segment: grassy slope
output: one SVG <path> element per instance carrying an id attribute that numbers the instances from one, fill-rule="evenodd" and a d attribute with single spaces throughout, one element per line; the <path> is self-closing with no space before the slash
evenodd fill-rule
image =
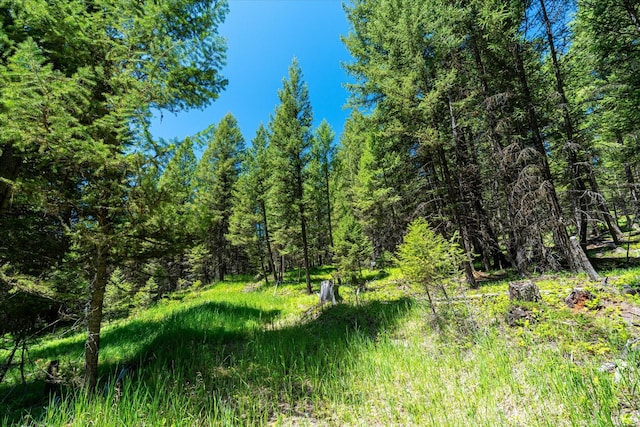
<path id="1" fill-rule="evenodd" d="M 322 309 L 312 308 L 317 297 L 304 295 L 304 285 L 286 285 L 276 289 L 251 286 L 246 281 L 226 282 L 183 294 L 127 319 L 105 326 L 100 360 L 105 384 L 126 362 L 141 361 L 141 367 L 126 382 L 121 396 L 108 386 L 106 395 L 92 398 L 71 394 L 59 404 L 47 405 L 41 401 L 44 374 L 34 367 L 44 368 L 48 360 L 59 358 L 66 378 L 73 383 L 82 365 L 83 335 L 44 341 L 30 351 L 34 370 L 25 389 L 8 381 L 0 390 L 0 422 L 47 425 L 339 425 L 530 426 L 635 425 L 640 405 L 638 367 L 640 350 L 627 343 L 638 333 L 620 313 L 640 303 L 637 297 L 621 296 L 615 291 L 623 284 L 640 283 L 640 269 L 611 271 L 607 289 L 592 289 L 598 298 L 579 310 L 568 310 L 561 301 L 574 286 L 586 284 L 586 278 L 562 276 L 538 278 L 544 301 L 528 307 L 536 318 L 513 328 L 505 324 L 507 281 L 490 282 L 448 307 L 439 303 L 440 320 L 435 322 L 419 291 L 403 285 L 396 270 L 386 277 L 370 280 L 369 289 L 356 305 L 351 289 L 342 289 L 347 303 Z M 610 372 L 599 370 L 603 362 L 615 362 L 618 367 Z M 325 269 L 314 276 L 316 283 L 329 272 Z M 29 404 L 27 410 L 14 406 Z"/>

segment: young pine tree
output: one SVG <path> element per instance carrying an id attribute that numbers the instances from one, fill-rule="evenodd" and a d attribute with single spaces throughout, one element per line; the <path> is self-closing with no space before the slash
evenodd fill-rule
<path id="1" fill-rule="evenodd" d="M 407 280 L 411 283 L 424 286 L 428 298 L 434 315 L 436 315 L 433 294 L 440 291 L 447 297 L 445 284 L 453 277 L 458 276 L 460 267 L 466 256 L 464 252 L 453 240 L 448 241 L 441 235 L 435 233 L 429 226 L 428 222 L 421 217 L 409 224 L 407 233 L 404 237 L 403 242 L 398 248 L 397 255 L 400 267 Z"/>

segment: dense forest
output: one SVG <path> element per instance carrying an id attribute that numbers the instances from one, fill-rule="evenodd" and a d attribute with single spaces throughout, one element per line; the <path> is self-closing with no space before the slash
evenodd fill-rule
<path id="1" fill-rule="evenodd" d="M 160 110 L 175 112 L 207 106 L 224 90 L 225 42 L 217 30 L 229 9 L 223 0 L 165 0 L 132 2 L 121 0 L 0 0 L 0 345 L 8 359 L 0 361 L 0 382 L 33 338 L 62 326 L 83 325 L 86 329 L 84 387 L 96 388 L 102 322 L 156 302 L 173 292 L 239 274 L 250 274 L 271 285 L 280 284 L 292 269 L 312 294 L 311 268 L 333 264 L 335 282 L 356 287 L 364 286 L 363 268 L 383 268 L 394 261 L 409 227 L 427 224 L 439 238 L 461 247 L 460 266 L 469 287 L 476 288 L 479 272 L 513 269 L 520 276 L 563 270 L 600 278 L 585 251 L 594 242 L 622 245 L 638 228 L 640 161 L 640 6 L 633 0 L 521 1 L 479 0 L 353 0 L 343 5 L 351 30 L 342 39 L 354 60 L 343 65 L 354 79 L 349 83 L 351 115 L 341 131 L 315 118 L 302 68 L 294 58 L 278 92 L 279 104 L 251 140 L 246 142 L 232 113 L 182 141 L 159 141 L 148 131 L 154 113 Z"/>

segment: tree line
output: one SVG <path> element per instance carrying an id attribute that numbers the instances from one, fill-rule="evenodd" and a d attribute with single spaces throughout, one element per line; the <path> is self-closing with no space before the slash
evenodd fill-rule
<path id="1" fill-rule="evenodd" d="M 91 390 L 96 384 L 102 318 L 123 315 L 179 289 L 226 278 L 228 274 L 258 274 L 263 281 L 281 283 L 287 270 L 297 269 L 311 294 L 310 267 L 333 263 L 342 283 L 362 286 L 362 268 L 382 267 L 392 260 L 410 222 L 426 220 L 440 237 L 460 242 L 466 281 L 475 287 L 476 270 L 513 268 L 520 274 L 565 269 L 598 277 L 585 253 L 589 240 L 606 235 L 619 245 L 633 229 L 638 211 L 640 73 L 638 5 L 628 0 L 530 1 L 470 0 L 351 0 L 344 8 L 352 29 L 342 38 L 354 60 L 344 66 L 352 76 L 350 104 L 353 110 L 339 138 L 325 120 L 314 128 L 313 112 L 301 67 L 294 59 L 278 93 L 279 105 L 250 141 L 246 142 L 232 113 L 184 141 L 157 141 L 148 130 L 153 111 L 201 108 L 216 99 L 227 83 L 221 74 L 226 48 L 217 30 L 229 9 L 226 1 L 186 0 L 125 2 L 117 0 L 50 2 L 42 0 L 0 1 L 0 297 L 0 333 L 11 357 L 50 324 L 79 322 L 87 327 L 85 385 Z M 0 371 L 0 382 L 11 364 L 11 358 Z"/>
<path id="2" fill-rule="evenodd" d="M 637 78 L 632 68 L 638 64 L 637 4 L 627 1 L 470 1 L 356 0 L 345 8 L 353 29 L 343 39 L 355 60 L 346 67 L 356 80 L 351 86 L 353 106 L 366 110 L 368 114 L 354 113 L 346 126 L 338 159 L 348 158 L 350 174 L 343 176 L 352 190 L 346 197 L 377 255 L 394 250 L 409 220 L 425 216 L 438 231 L 450 236 L 457 232 L 468 259 L 464 267 L 469 284 L 474 285 L 474 260 L 487 270 L 509 265 L 523 275 L 538 271 L 565 269 L 597 276 L 584 253 L 589 237 L 608 233 L 617 245 L 624 239 L 618 219 L 625 215 L 625 226 L 630 229 L 638 209 L 637 188 L 638 163 Z M 572 243 L 571 235 L 578 235 L 578 245 Z"/>

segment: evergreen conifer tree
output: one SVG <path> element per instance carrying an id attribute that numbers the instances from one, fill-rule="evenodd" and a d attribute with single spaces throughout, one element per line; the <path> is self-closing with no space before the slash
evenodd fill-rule
<path id="1" fill-rule="evenodd" d="M 312 292 L 309 270 L 310 266 L 307 227 L 307 210 L 305 192 L 312 135 L 311 131 L 312 121 L 312 114 L 307 85 L 302 79 L 302 72 L 296 59 L 294 59 L 289 69 L 288 78 L 283 81 L 283 87 L 278 93 L 280 103 L 277 107 L 269 126 L 271 135 L 269 147 L 270 172 L 269 209 L 273 218 L 273 240 L 279 245 L 281 254 L 288 254 L 298 257 L 301 249 L 307 289 L 308 294 Z"/>

